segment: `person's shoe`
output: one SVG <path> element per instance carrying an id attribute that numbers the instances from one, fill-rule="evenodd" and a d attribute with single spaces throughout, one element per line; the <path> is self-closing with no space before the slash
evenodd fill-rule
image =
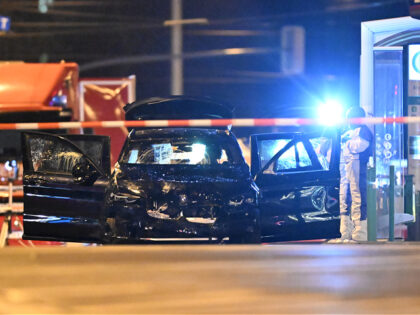
<path id="1" fill-rule="evenodd" d="M 347 240 L 350 240 L 352 236 L 353 226 L 351 219 L 348 215 L 340 215 L 340 230 L 341 236 L 340 238 L 328 240 L 327 243 L 332 244 L 339 244 L 343 243 Z"/>
<path id="2" fill-rule="evenodd" d="M 345 238 L 337 238 L 335 239 L 331 239 L 326 242 L 329 244 L 341 244 L 346 242 L 347 241 L 349 240 Z"/>
<path id="3" fill-rule="evenodd" d="M 354 222 L 354 230 L 353 230 L 351 239 L 356 241 L 357 242 L 367 242 L 367 220 L 363 220 L 363 221 Z"/>
<path id="4" fill-rule="evenodd" d="M 343 241 L 343 244 L 356 244 L 359 243 L 355 240 L 351 239 L 347 239 Z"/>
<path id="5" fill-rule="evenodd" d="M 353 223 L 351 219 L 348 215 L 340 215 L 340 226 L 341 240 L 351 239 L 352 237 L 352 232 L 354 228 Z"/>

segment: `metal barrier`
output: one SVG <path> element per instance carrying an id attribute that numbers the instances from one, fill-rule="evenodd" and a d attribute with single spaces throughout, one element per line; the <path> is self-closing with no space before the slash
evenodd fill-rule
<path id="1" fill-rule="evenodd" d="M 383 206 L 384 213 L 388 213 L 388 241 L 395 241 L 395 196 L 396 192 L 395 185 L 395 166 L 389 166 L 389 186 L 382 191 L 383 195 L 378 195 L 378 190 L 375 183 L 376 175 L 376 168 L 368 168 L 367 175 L 368 184 L 367 189 L 367 214 L 368 236 L 368 241 L 373 242 L 377 241 L 377 230 L 378 226 L 377 207 L 378 198 L 383 197 L 382 202 L 386 202 Z M 414 216 L 414 223 L 409 223 L 408 240 L 420 240 L 420 224 L 419 220 L 420 206 L 420 192 L 414 193 L 413 175 L 404 175 L 404 212 Z"/>
<path id="2" fill-rule="evenodd" d="M 394 235 L 395 209 L 395 166 L 391 165 L 389 169 L 389 241 L 394 241 Z"/>
<path id="3" fill-rule="evenodd" d="M 420 241 L 420 192 L 416 192 L 414 196 L 413 205 L 412 211 L 413 210 L 414 221 L 413 223 L 408 225 L 408 240 L 411 241 Z"/>
<path id="4" fill-rule="evenodd" d="M 404 207 L 405 213 L 415 216 L 415 197 L 414 192 L 413 175 L 405 175 L 404 178 L 405 181 L 404 186 Z"/>
<path id="5" fill-rule="evenodd" d="M 368 168 L 367 175 L 368 184 L 367 189 L 367 214 L 368 236 L 368 241 L 372 242 L 377 240 L 377 211 L 376 207 L 377 199 L 377 194 L 375 181 L 376 179 L 376 171 L 375 167 L 371 167 L 373 168 Z"/>

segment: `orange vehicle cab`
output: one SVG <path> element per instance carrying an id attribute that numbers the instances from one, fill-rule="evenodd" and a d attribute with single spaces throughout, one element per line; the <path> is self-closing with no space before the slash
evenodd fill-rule
<path id="1" fill-rule="evenodd" d="M 35 122 L 55 122 L 76 120 L 80 118 L 78 82 L 78 65 L 74 63 L 35 63 L 13 62 L 0 62 L 0 123 Z M 20 245 L 24 246 L 41 245 L 60 245 L 63 243 L 53 242 L 40 242 L 25 241 L 21 239 L 22 227 L 22 217 L 19 213 L 23 210 L 22 170 L 20 140 L 20 130 L 2 130 L 0 134 L 0 232 L 4 227 L 5 211 L 13 210 L 15 214 L 10 217 L 7 241 L 7 245 Z M 8 185 L 11 179 L 7 165 L 12 161 L 18 164 L 18 169 L 13 181 L 13 204 L 12 209 L 8 209 L 9 190 Z"/>
<path id="2" fill-rule="evenodd" d="M 13 62 L 4 62 L 0 64 L 0 122 L 46 122 L 67 121 L 73 118 L 77 119 L 79 115 L 78 100 L 78 65 L 75 63 L 35 63 Z"/>
<path id="3" fill-rule="evenodd" d="M 74 63 L 35 63 L 13 62 L 0 62 L 0 123 L 39 122 L 51 122 L 68 121 L 72 119 L 79 120 L 78 64 Z M 20 138 L 20 130 L 3 130 L 0 134 L 0 185 L 7 183 L 8 171 L 5 167 L 6 162 L 16 160 L 20 164 L 21 157 Z M 21 183 L 22 167 L 18 167 L 20 171 L 17 177 L 17 183 Z M 5 198 L 0 190 L 0 200 Z"/>

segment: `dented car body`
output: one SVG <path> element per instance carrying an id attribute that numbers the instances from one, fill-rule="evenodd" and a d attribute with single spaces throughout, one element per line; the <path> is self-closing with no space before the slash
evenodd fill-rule
<path id="1" fill-rule="evenodd" d="M 292 133 L 252 135 L 252 167 L 248 167 L 235 137 L 229 129 L 177 128 L 132 129 L 111 175 L 109 153 L 109 138 L 103 136 L 85 135 L 53 135 L 41 133 L 25 133 L 22 137 L 24 152 L 24 237 L 30 239 L 42 239 L 68 241 L 110 243 L 115 242 L 131 243 L 149 241 L 214 241 L 249 242 L 307 239 L 334 237 L 338 235 L 339 142 L 336 132 L 312 134 Z M 153 100 L 160 106 L 173 100 Z M 135 120 L 146 116 L 128 113 Z M 189 105 L 199 101 L 190 98 Z M 129 108 L 137 110 L 132 104 Z M 200 118 L 206 117 L 201 113 Z"/>

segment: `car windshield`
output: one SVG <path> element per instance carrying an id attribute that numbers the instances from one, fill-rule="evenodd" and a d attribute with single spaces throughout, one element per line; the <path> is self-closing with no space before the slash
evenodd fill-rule
<path id="1" fill-rule="evenodd" d="M 147 164 L 170 165 L 178 164 L 189 165 L 206 165 L 229 164 L 233 164 L 241 162 L 239 149 L 225 141 L 229 139 L 220 139 L 220 137 L 195 138 L 187 138 L 183 137 L 181 138 L 147 139 L 141 140 L 134 140 L 130 142 L 123 155 L 121 162 L 132 164 Z"/>

